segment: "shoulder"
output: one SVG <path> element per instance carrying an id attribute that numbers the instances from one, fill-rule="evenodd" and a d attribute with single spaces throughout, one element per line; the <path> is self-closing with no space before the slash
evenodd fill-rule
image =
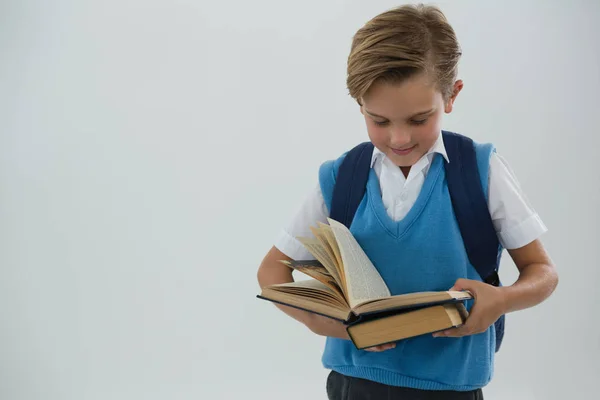
<path id="1" fill-rule="evenodd" d="M 452 161 L 452 156 L 456 156 L 463 158 L 462 154 L 466 154 L 470 152 L 471 145 L 473 146 L 478 164 L 484 163 L 489 163 L 490 158 L 496 150 L 495 146 L 491 143 L 487 142 L 481 142 L 469 136 L 449 131 L 443 131 L 444 143 L 447 152 L 450 157 L 450 161 Z"/>
<path id="2" fill-rule="evenodd" d="M 365 151 L 373 148 L 370 142 L 364 142 L 355 146 L 351 149 L 345 152 L 340 156 L 338 158 L 326 161 L 320 165 L 319 172 L 319 184 L 325 201 L 328 207 L 331 203 L 334 189 L 338 176 L 339 171 L 344 161 L 354 162 L 362 165 L 364 161 Z M 354 173 L 355 169 L 345 171 Z"/>
<path id="3" fill-rule="evenodd" d="M 486 142 L 478 142 L 474 140 L 473 143 L 475 149 L 477 165 L 481 177 L 483 188 L 484 186 L 484 192 L 487 192 L 488 188 L 490 171 L 492 160 L 495 156 L 496 152 L 496 147 L 492 143 Z"/>
<path id="4" fill-rule="evenodd" d="M 344 152 L 341 156 L 336 159 L 331 159 L 324 162 L 320 165 L 319 170 L 319 180 L 322 182 L 327 181 L 331 181 L 331 183 L 335 183 L 335 180 L 338 172 L 341 165 L 348 153 L 349 152 Z"/>
<path id="5" fill-rule="evenodd" d="M 339 169 L 348 152 L 346 152 L 336 159 L 328 160 L 322 163 L 319 169 L 319 173 L 318 177 L 319 185 L 325 203 L 328 209 L 330 209 L 333 193 Z"/>
<path id="6" fill-rule="evenodd" d="M 486 174 L 491 179 L 493 175 L 500 176 L 509 176 L 516 180 L 514 173 L 505 157 L 498 153 L 497 149 L 493 143 L 482 143 L 473 141 L 476 153 L 477 161 L 480 172 L 486 172 Z"/>
<path id="7" fill-rule="evenodd" d="M 466 169 L 468 170 L 475 167 L 478 171 L 480 182 L 484 192 L 487 194 L 488 188 L 490 169 L 490 161 L 496 151 L 494 144 L 487 142 L 482 142 L 465 135 L 448 131 L 444 131 L 444 140 L 447 152 L 450 160 L 449 167 L 455 169 L 457 168 L 461 170 Z M 459 163 L 453 163 L 453 159 Z M 473 160 L 473 150 L 475 156 Z"/>
<path id="8" fill-rule="evenodd" d="M 474 148 L 479 171 L 483 178 L 494 179 L 509 177 L 516 182 L 516 178 L 513 172 L 505 158 L 498 154 L 496 146 L 490 142 L 481 142 L 466 136 L 464 137 L 472 141 Z"/>
<path id="9" fill-rule="evenodd" d="M 488 159 L 496 152 L 496 148 L 494 144 L 489 142 L 480 142 L 473 140 L 473 144 L 475 148 L 476 153 L 478 157 L 488 158 Z"/>
<path id="10" fill-rule="evenodd" d="M 342 164 L 347 157 L 351 159 L 364 161 L 362 152 L 363 153 L 366 151 L 370 151 L 372 155 L 373 145 L 369 142 L 364 142 L 358 144 L 351 149 L 345 152 L 337 158 L 332 160 L 328 160 L 321 164 L 319 168 L 319 178 L 329 179 L 333 179 L 333 183 L 335 179 Z"/>

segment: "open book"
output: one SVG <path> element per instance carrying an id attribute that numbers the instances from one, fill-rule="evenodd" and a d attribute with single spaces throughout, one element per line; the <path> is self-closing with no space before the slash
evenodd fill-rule
<path id="1" fill-rule="evenodd" d="M 457 291 L 425 292 L 411 293 L 392 296 L 383 279 L 346 226 L 332 219 L 328 219 L 329 225 L 320 223 L 318 227 L 310 227 L 314 237 L 299 237 L 298 239 L 317 260 L 280 261 L 284 264 L 313 278 L 309 280 L 266 286 L 258 297 L 263 299 L 315 313 L 344 322 L 355 345 L 359 348 L 370 347 L 371 343 L 380 341 L 378 344 L 426 333 L 433 332 L 462 324 L 467 315 L 462 301 L 473 298 L 469 292 Z M 370 335 L 371 339 L 366 339 L 363 335 Z"/>

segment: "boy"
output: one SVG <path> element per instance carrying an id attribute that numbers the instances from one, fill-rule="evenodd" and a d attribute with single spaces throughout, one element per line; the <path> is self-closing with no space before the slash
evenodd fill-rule
<path id="1" fill-rule="evenodd" d="M 509 167 L 490 145 L 475 144 L 479 170 L 491 218 L 500 243 L 509 253 L 520 273 L 514 285 L 503 287 L 484 283 L 469 261 L 451 205 L 444 165 L 450 162 L 441 127 L 443 113 L 450 113 L 464 83 L 457 79 L 457 66 L 461 53 L 455 34 L 442 12 L 435 7 L 406 5 L 378 15 L 356 33 L 349 56 L 347 84 L 351 96 L 356 100 L 365 119 L 369 138 L 374 147 L 367 189 L 352 222 L 351 230 L 384 279 L 392 294 L 423 290 L 469 290 L 475 299 L 464 326 L 431 335 L 426 335 L 364 350 L 355 350 L 341 322 L 277 304 L 283 311 L 327 339 L 322 362 L 331 371 L 327 383 L 329 399 L 483 399 L 482 389 L 490 380 L 493 372 L 495 332 L 494 323 L 504 314 L 537 305 L 551 295 L 558 282 L 557 273 L 539 238 L 547 229 L 528 203 Z M 345 154 L 338 159 L 324 163 L 319 170 L 319 184 L 263 260 L 258 272 L 259 286 L 293 281 L 292 273 L 277 260 L 312 258 L 294 238 L 310 235 L 309 227 L 327 221 L 337 174 Z"/>

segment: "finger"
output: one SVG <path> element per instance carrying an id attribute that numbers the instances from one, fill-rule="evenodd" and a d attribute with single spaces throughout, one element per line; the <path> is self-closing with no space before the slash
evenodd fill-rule
<path id="1" fill-rule="evenodd" d="M 375 352 L 379 352 L 391 349 L 396 347 L 395 343 L 387 343 L 389 344 L 385 344 L 372 347 L 364 349 L 367 351 Z"/>
<path id="2" fill-rule="evenodd" d="M 475 298 L 477 297 L 478 288 L 480 288 L 481 282 L 473 280 L 460 278 L 455 283 L 453 287 L 448 290 L 451 291 L 465 291 L 471 294 L 472 297 Z"/>
<path id="3" fill-rule="evenodd" d="M 435 337 L 446 337 L 453 336 L 456 332 L 457 328 L 451 328 L 449 329 L 433 333 L 432 336 Z"/>
<path id="4" fill-rule="evenodd" d="M 379 352 L 384 351 L 387 349 L 383 346 L 376 346 L 369 348 L 365 349 L 366 351 L 375 352 Z"/>
<path id="5" fill-rule="evenodd" d="M 370 352 L 380 352 L 381 350 L 377 347 L 372 347 L 370 348 L 366 348 L 363 350 Z"/>
<path id="6" fill-rule="evenodd" d="M 375 347 L 377 348 L 374 348 L 364 349 L 371 352 L 383 352 L 392 348 L 394 347 Z"/>
<path id="7" fill-rule="evenodd" d="M 466 336 L 472 334 L 475 324 L 479 317 L 478 306 L 475 304 L 472 308 L 468 318 L 467 319 L 464 324 L 460 325 L 460 326 L 444 330 L 445 331 L 436 332 L 432 335 L 435 337 L 459 337 Z"/>
<path id="8" fill-rule="evenodd" d="M 466 287 L 469 286 L 468 280 L 463 278 L 459 278 L 455 283 L 452 288 L 448 289 L 451 291 L 457 291 L 466 290 Z"/>
<path id="9" fill-rule="evenodd" d="M 453 328 L 439 332 L 434 333 L 433 336 L 436 337 L 460 337 L 470 335 L 470 331 L 469 328 L 468 328 L 463 325 L 464 326 Z"/>

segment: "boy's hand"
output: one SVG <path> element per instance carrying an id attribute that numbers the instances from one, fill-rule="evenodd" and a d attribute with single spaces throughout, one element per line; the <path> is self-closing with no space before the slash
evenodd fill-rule
<path id="1" fill-rule="evenodd" d="M 458 337 L 485 332 L 499 317 L 505 313 L 506 307 L 506 299 L 502 288 L 496 287 L 483 282 L 473 280 L 459 279 L 451 289 L 456 291 L 467 290 L 473 295 L 475 301 L 469 316 L 463 325 L 458 327 L 439 332 L 433 334 L 434 337 Z"/>
<path id="2" fill-rule="evenodd" d="M 350 339 L 345 326 L 342 322 L 315 314 L 310 314 L 308 320 L 304 323 L 311 331 L 319 335 L 344 339 L 349 341 Z M 384 351 L 396 347 L 395 343 L 391 343 L 364 349 L 365 351 L 378 352 Z"/>
<path id="3" fill-rule="evenodd" d="M 339 338 L 348 340 L 350 339 L 345 326 L 342 322 L 329 318 L 319 315 L 310 313 L 312 314 L 308 314 L 307 319 L 303 321 L 308 328 L 313 332 L 319 335 L 324 336 Z"/>
<path id="4" fill-rule="evenodd" d="M 381 352 L 387 350 L 392 349 L 396 347 L 396 344 L 394 343 L 387 343 L 389 344 L 385 344 L 364 349 L 365 351 L 376 352 Z"/>

